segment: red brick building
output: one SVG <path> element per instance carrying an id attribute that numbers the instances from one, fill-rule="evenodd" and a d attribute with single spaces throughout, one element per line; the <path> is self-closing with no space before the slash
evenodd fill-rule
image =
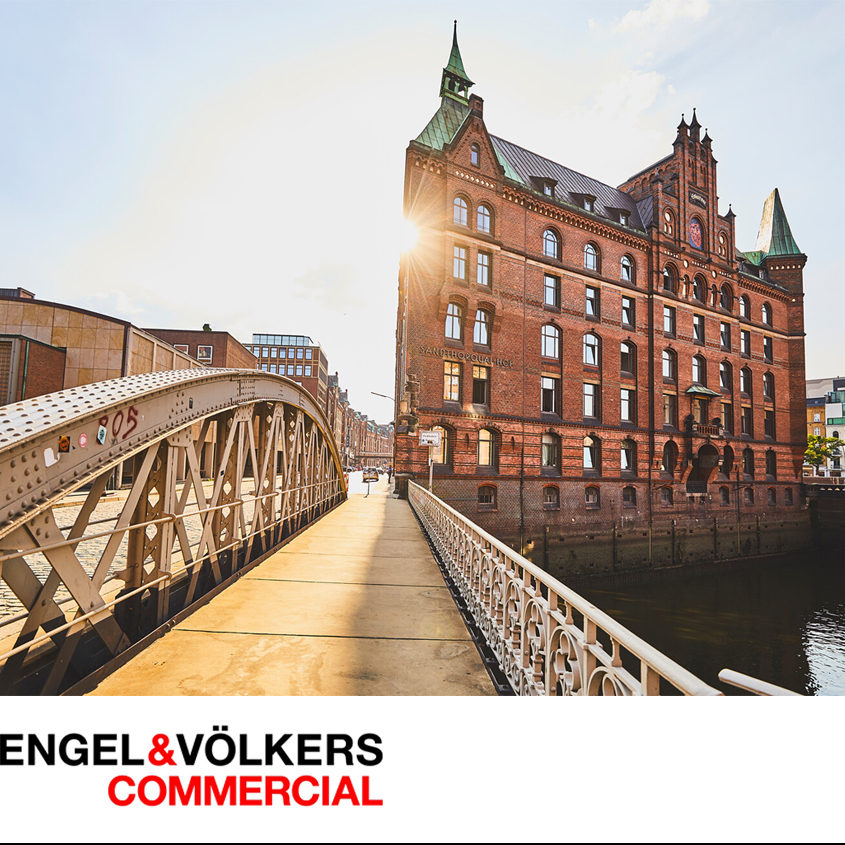
<path id="1" fill-rule="evenodd" d="M 151 329 L 147 328 L 146 332 L 165 341 L 176 349 L 189 355 L 201 363 L 214 368 L 226 368 L 255 369 L 257 364 L 256 356 L 227 332 L 215 331 L 172 329 Z"/>
<path id="2" fill-rule="evenodd" d="M 649 525 L 671 524 L 674 562 L 675 526 L 798 513 L 805 434 L 802 254 L 791 233 L 777 190 L 766 201 L 756 249 L 741 253 L 735 244 L 733 211 L 718 211 L 716 159 L 695 115 L 678 126 L 671 153 L 614 188 L 487 132 L 482 99 L 472 94 L 456 41 L 442 77 L 440 109 L 406 150 L 404 209 L 419 231 L 418 244 L 400 265 L 397 346 L 397 396 L 396 471 L 418 479 L 427 478 L 428 448 L 418 446 L 418 431 L 440 429 L 445 445 L 435 453 L 435 492 L 498 536 L 527 548 L 580 526 L 588 531 Z"/>

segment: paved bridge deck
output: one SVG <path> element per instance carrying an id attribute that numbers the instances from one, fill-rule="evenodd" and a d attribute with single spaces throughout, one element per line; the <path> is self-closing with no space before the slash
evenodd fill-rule
<path id="1" fill-rule="evenodd" d="M 354 495 L 105 680 L 90 694 L 107 695 L 493 695 L 495 691 L 407 502 L 389 497 L 384 476 L 369 497 Z"/>

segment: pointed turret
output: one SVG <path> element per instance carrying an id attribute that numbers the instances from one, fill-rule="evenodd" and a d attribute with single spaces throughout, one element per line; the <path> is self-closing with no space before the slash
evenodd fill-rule
<path id="1" fill-rule="evenodd" d="M 701 126 L 697 119 L 696 113 L 696 109 L 694 107 L 693 117 L 691 122 L 689 126 L 691 139 L 695 141 L 700 141 L 700 130 Z"/>
<path id="2" fill-rule="evenodd" d="M 708 149 L 712 148 L 712 140 L 710 137 L 707 129 L 705 129 L 705 134 L 702 140 L 702 145 Z"/>
<path id="3" fill-rule="evenodd" d="M 457 40 L 457 22 L 455 19 L 454 23 L 452 48 L 447 66 L 443 69 L 440 96 L 453 99 L 464 104 L 468 104 L 468 89 L 474 84 L 467 75 L 464 68 Z"/>
<path id="4" fill-rule="evenodd" d="M 756 251 L 762 252 L 768 257 L 776 256 L 803 255 L 794 239 L 779 196 L 779 192 L 776 187 L 765 203 L 756 245 Z"/>
<path id="5" fill-rule="evenodd" d="M 684 116 L 682 113 L 682 119 L 677 128 L 677 135 L 673 145 L 676 145 L 680 143 L 688 137 L 688 132 L 689 128 L 687 122 L 686 124 Z"/>

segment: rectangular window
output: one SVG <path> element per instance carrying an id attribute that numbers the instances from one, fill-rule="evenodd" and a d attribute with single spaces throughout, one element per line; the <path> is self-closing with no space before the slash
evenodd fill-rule
<path id="1" fill-rule="evenodd" d="M 544 277 L 544 304 L 549 307 L 560 308 L 560 280 L 556 277 L 546 274 Z"/>
<path id="2" fill-rule="evenodd" d="M 269 370 L 272 373 L 276 373 L 277 371 L 277 365 L 275 364 L 271 364 Z"/>
<path id="3" fill-rule="evenodd" d="M 305 358 L 310 360 L 311 358 L 312 360 L 312 348 L 311 350 L 310 348 L 305 350 Z"/>
<path id="4" fill-rule="evenodd" d="M 268 358 L 269 356 L 269 348 L 267 347 L 262 347 L 261 352 L 261 357 L 264 358 Z"/>
<path id="5" fill-rule="evenodd" d="M 289 376 L 293 376 L 294 374 L 294 365 L 290 363 L 287 367 L 287 375 Z"/>
<path id="6" fill-rule="evenodd" d="M 301 348 L 297 348 L 297 356 L 296 356 L 298 360 L 303 360 L 304 356 L 304 349 L 300 347 Z"/>
<path id="7" fill-rule="evenodd" d="M 817 413 L 813 415 L 815 416 L 814 417 L 813 421 L 816 422 L 820 422 L 821 418 L 821 414 Z"/>
<path id="8" fill-rule="evenodd" d="M 694 341 L 703 344 L 705 341 L 704 316 L 696 314 L 693 319 Z"/>
<path id="9" fill-rule="evenodd" d="M 481 405 L 489 405 L 489 368 L 481 366 L 473 366 L 473 403 Z"/>
<path id="10" fill-rule="evenodd" d="M 744 405 L 741 410 L 741 434 L 751 436 L 753 433 L 752 412 L 752 408 Z"/>
<path id="11" fill-rule="evenodd" d="M 750 357 L 751 353 L 751 345 L 750 332 L 747 330 L 740 330 L 740 351 L 743 356 Z"/>
<path id="12" fill-rule="evenodd" d="M 213 347 L 209 345 L 201 345 L 197 347 L 197 360 L 203 362 L 211 362 L 213 354 Z"/>
<path id="13" fill-rule="evenodd" d="M 464 280 L 466 279 L 466 256 L 467 252 L 466 248 L 458 246 L 454 246 L 453 269 L 453 277 L 457 279 Z"/>
<path id="14" fill-rule="evenodd" d="M 620 417 L 622 422 L 635 422 L 636 394 L 634 390 L 622 388 L 621 392 Z"/>
<path id="15" fill-rule="evenodd" d="M 730 351 L 731 347 L 731 329 L 729 323 L 722 322 L 720 325 L 720 330 L 721 348 L 724 350 Z"/>
<path id="16" fill-rule="evenodd" d="M 308 364 L 309 365 L 305 365 L 304 371 L 304 375 L 309 378 L 312 374 L 312 365 Z"/>
<path id="17" fill-rule="evenodd" d="M 267 372 L 268 370 L 268 364 L 264 363 L 261 364 L 261 369 L 262 371 Z"/>
<path id="18" fill-rule="evenodd" d="M 588 383 L 583 383 L 583 414 L 585 417 L 598 418 L 600 410 L 599 405 L 599 385 Z"/>
<path id="19" fill-rule="evenodd" d="M 675 336 L 676 318 L 675 308 L 668 306 L 664 306 L 664 334 L 673 337 Z"/>
<path id="20" fill-rule="evenodd" d="M 189 345 L 185 344 L 174 344 L 174 348 L 184 353 L 189 353 Z"/>
<path id="21" fill-rule="evenodd" d="M 774 411 L 770 410 L 766 410 L 764 413 L 764 435 L 773 438 L 775 437 L 775 422 Z"/>
<path id="22" fill-rule="evenodd" d="M 288 356 L 287 354 L 288 359 L 294 359 L 295 357 L 295 349 L 291 347 L 291 348 L 288 349 Z"/>
<path id="23" fill-rule="evenodd" d="M 477 283 L 486 286 L 490 286 L 490 255 L 483 252 L 478 252 L 477 269 Z"/>
<path id="24" fill-rule="evenodd" d="M 733 413 L 732 404 L 723 402 L 721 406 L 721 427 L 729 434 L 733 434 Z"/>
<path id="25" fill-rule="evenodd" d="M 622 322 L 624 325 L 634 327 L 635 325 L 635 301 L 633 297 L 622 296 Z"/>
<path id="26" fill-rule="evenodd" d="M 541 411 L 544 413 L 549 413 L 558 414 L 558 379 L 550 377 L 541 377 Z"/>
<path id="27" fill-rule="evenodd" d="M 677 396 L 674 394 L 663 394 L 663 424 L 675 427 L 677 427 Z"/>
<path id="28" fill-rule="evenodd" d="M 585 314 L 586 316 L 598 319 L 600 316 L 600 294 L 599 289 L 587 286 L 586 289 Z"/>
<path id="29" fill-rule="evenodd" d="M 277 356 L 277 348 L 273 346 L 270 350 L 270 357 L 272 358 L 276 358 Z"/>
<path id="30" fill-rule="evenodd" d="M 814 427 L 814 435 L 818 437 L 819 436 L 821 435 L 821 428 L 819 427 Z"/>
<path id="31" fill-rule="evenodd" d="M 772 337 L 764 337 L 763 342 L 763 349 L 764 359 L 768 362 L 772 362 L 773 358 L 773 354 Z"/>
<path id="32" fill-rule="evenodd" d="M 301 364 L 297 364 L 296 367 L 296 376 L 301 377 L 302 377 L 303 373 L 303 365 Z"/>
<path id="33" fill-rule="evenodd" d="M 460 402 L 460 364 L 456 362 L 446 361 L 444 364 L 444 401 Z"/>

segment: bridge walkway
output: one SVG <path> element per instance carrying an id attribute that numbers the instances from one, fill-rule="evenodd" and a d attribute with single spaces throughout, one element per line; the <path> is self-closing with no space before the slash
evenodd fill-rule
<path id="1" fill-rule="evenodd" d="M 387 478 L 383 476 L 369 496 L 355 494 L 98 685 L 90 694 L 105 695 L 492 695 L 496 693 L 407 502 L 388 496 Z"/>

